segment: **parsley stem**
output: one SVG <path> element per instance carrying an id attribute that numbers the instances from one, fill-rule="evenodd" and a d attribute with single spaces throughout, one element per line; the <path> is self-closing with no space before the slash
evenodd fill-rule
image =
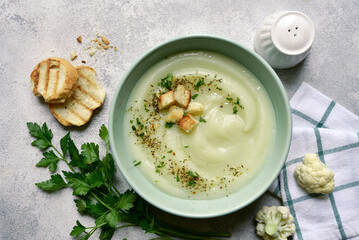
<path id="1" fill-rule="evenodd" d="M 58 151 L 58 149 L 50 142 L 52 148 L 59 154 L 61 158 L 58 159 L 60 159 L 64 161 L 65 161 L 65 162 L 69 168 L 70 168 L 73 173 L 75 173 L 75 171 L 69 163 L 63 154 L 60 153 L 60 151 Z"/>
<path id="2" fill-rule="evenodd" d="M 112 182 L 110 183 L 112 188 L 118 196 L 119 198 L 121 195 L 121 194 L 113 183 Z"/>
<path id="3" fill-rule="evenodd" d="M 112 208 L 102 201 L 97 195 L 92 192 L 91 191 L 91 196 L 93 196 L 97 201 L 110 210 L 112 209 Z"/>
<path id="4" fill-rule="evenodd" d="M 125 227 L 138 226 L 135 224 L 127 224 L 123 225 L 116 227 L 116 229 L 125 228 Z"/>

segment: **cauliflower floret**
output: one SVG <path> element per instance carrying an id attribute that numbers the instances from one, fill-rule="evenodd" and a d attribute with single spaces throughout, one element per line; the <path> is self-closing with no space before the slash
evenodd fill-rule
<path id="1" fill-rule="evenodd" d="M 329 169 L 328 169 L 326 165 L 321 162 L 316 154 L 309 154 L 308 152 L 305 156 L 301 164 L 298 164 L 295 169 L 295 175 L 298 183 L 306 192 L 311 193 L 317 193 L 326 194 L 332 192 L 334 189 L 334 173 Z"/>
<path id="2" fill-rule="evenodd" d="M 258 212 L 256 216 L 256 220 L 258 223 L 256 228 L 258 235 L 263 237 L 263 239 L 268 240 L 286 240 L 287 238 L 295 233 L 295 226 L 293 222 L 293 217 L 290 213 L 289 208 L 282 206 L 273 206 L 269 207 L 264 205 L 263 208 Z"/>

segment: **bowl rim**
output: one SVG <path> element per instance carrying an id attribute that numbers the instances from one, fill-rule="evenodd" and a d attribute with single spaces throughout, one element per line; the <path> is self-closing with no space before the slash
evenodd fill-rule
<path id="1" fill-rule="evenodd" d="M 136 60 L 126 72 L 115 91 L 111 101 L 111 105 L 108 124 L 109 128 L 110 145 L 111 151 L 117 166 L 120 170 L 121 173 L 131 188 L 141 197 L 152 205 L 168 213 L 183 217 L 192 218 L 209 218 L 222 216 L 239 210 L 247 206 L 259 198 L 271 185 L 278 176 L 283 166 L 288 155 L 291 143 L 292 131 L 292 118 L 288 96 L 280 79 L 276 73 L 268 63 L 258 54 L 253 50 L 235 41 L 225 38 L 207 34 L 193 34 L 173 38 L 163 42 L 149 49 Z M 120 163 L 119 158 L 115 150 L 114 129 L 114 114 L 118 97 L 119 99 L 120 92 L 124 84 L 137 65 L 143 61 L 152 54 L 163 47 L 172 43 L 188 39 L 195 39 L 197 38 L 212 39 L 229 43 L 230 44 L 235 45 L 253 56 L 263 64 L 275 80 L 284 100 L 284 105 L 287 110 L 285 115 L 287 120 L 288 125 L 286 131 L 285 140 L 286 146 L 283 146 L 286 150 L 282 152 L 281 156 L 283 156 L 281 161 L 280 168 L 275 169 L 271 175 L 270 181 L 268 181 L 262 185 L 260 189 L 254 194 L 252 194 L 250 199 L 236 206 L 234 205 L 230 210 L 204 214 L 186 213 L 180 212 L 173 209 L 169 209 L 162 205 L 157 203 L 137 189 L 134 188 L 132 183 L 129 179 L 126 172 Z M 216 201 L 216 199 L 202 200 L 203 201 Z M 186 201 L 201 201 L 193 199 L 190 200 L 182 199 Z"/>

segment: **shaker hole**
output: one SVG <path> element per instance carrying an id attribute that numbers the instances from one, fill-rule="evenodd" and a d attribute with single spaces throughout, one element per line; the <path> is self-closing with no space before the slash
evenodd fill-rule
<path id="1" fill-rule="evenodd" d="M 294 37 L 298 36 L 296 35 L 298 34 L 294 34 Z"/>
<path id="2" fill-rule="evenodd" d="M 292 31 L 290 30 L 292 29 L 288 29 L 288 32 Z"/>
<path id="3" fill-rule="evenodd" d="M 294 28 L 297 29 L 298 29 L 298 27 Z"/>

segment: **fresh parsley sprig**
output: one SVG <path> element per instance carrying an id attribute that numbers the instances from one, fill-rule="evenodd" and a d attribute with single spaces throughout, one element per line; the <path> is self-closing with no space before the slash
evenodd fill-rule
<path id="1" fill-rule="evenodd" d="M 166 77 L 161 79 L 161 82 L 158 83 L 158 86 L 162 86 L 160 87 L 164 88 L 168 90 L 171 90 L 172 85 L 173 81 L 173 74 L 171 73 L 169 73 Z"/>
<path id="2" fill-rule="evenodd" d="M 135 226 L 139 226 L 146 232 L 155 234 L 160 237 L 155 239 L 165 239 L 170 240 L 174 237 L 181 239 L 189 239 L 198 240 L 230 237 L 230 233 L 199 233 L 187 232 L 162 222 L 152 216 L 149 210 L 149 204 L 141 198 L 132 190 L 127 190 L 121 194 L 113 183 L 113 178 L 115 171 L 114 161 L 109 150 L 109 135 L 106 127 L 102 125 L 99 131 L 99 135 L 106 145 L 106 153 L 101 160 L 99 152 L 99 145 L 92 142 L 82 144 L 80 152 L 68 133 L 60 140 L 60 149 L 56 148 L 52 142 L 53 135 L 51 130 L 47 127 L 46 122 L 41 126 L 36 123 L 27 123 L 30 135 L 36 139 L 31 144 L 43 151 L 43 158 L 35 165 L 38 167 L 48 167 L 52 174 L 50 179 L 35 184 L 41 189 L 47 192 L 53 192 L 68 187 L 73 188 L 73 193 L 77 198 L 74 200 L 79 213 L 89 215 L 93 217 L 95 221 L 95 226 L 89 227 L 85 227 L 78 220 L 71 231 L 70 235 L 83 240 L 89 239 L 99 228 L 101 230 L 100 239 L 111 239 L 116 230 L 126 227 Z M 57 165 L 59 161 L 64 161 L 68 167 L 70 171 L 62 171 L 62 175 L 58 173 L 54 173 L 57 169 Z"/>

